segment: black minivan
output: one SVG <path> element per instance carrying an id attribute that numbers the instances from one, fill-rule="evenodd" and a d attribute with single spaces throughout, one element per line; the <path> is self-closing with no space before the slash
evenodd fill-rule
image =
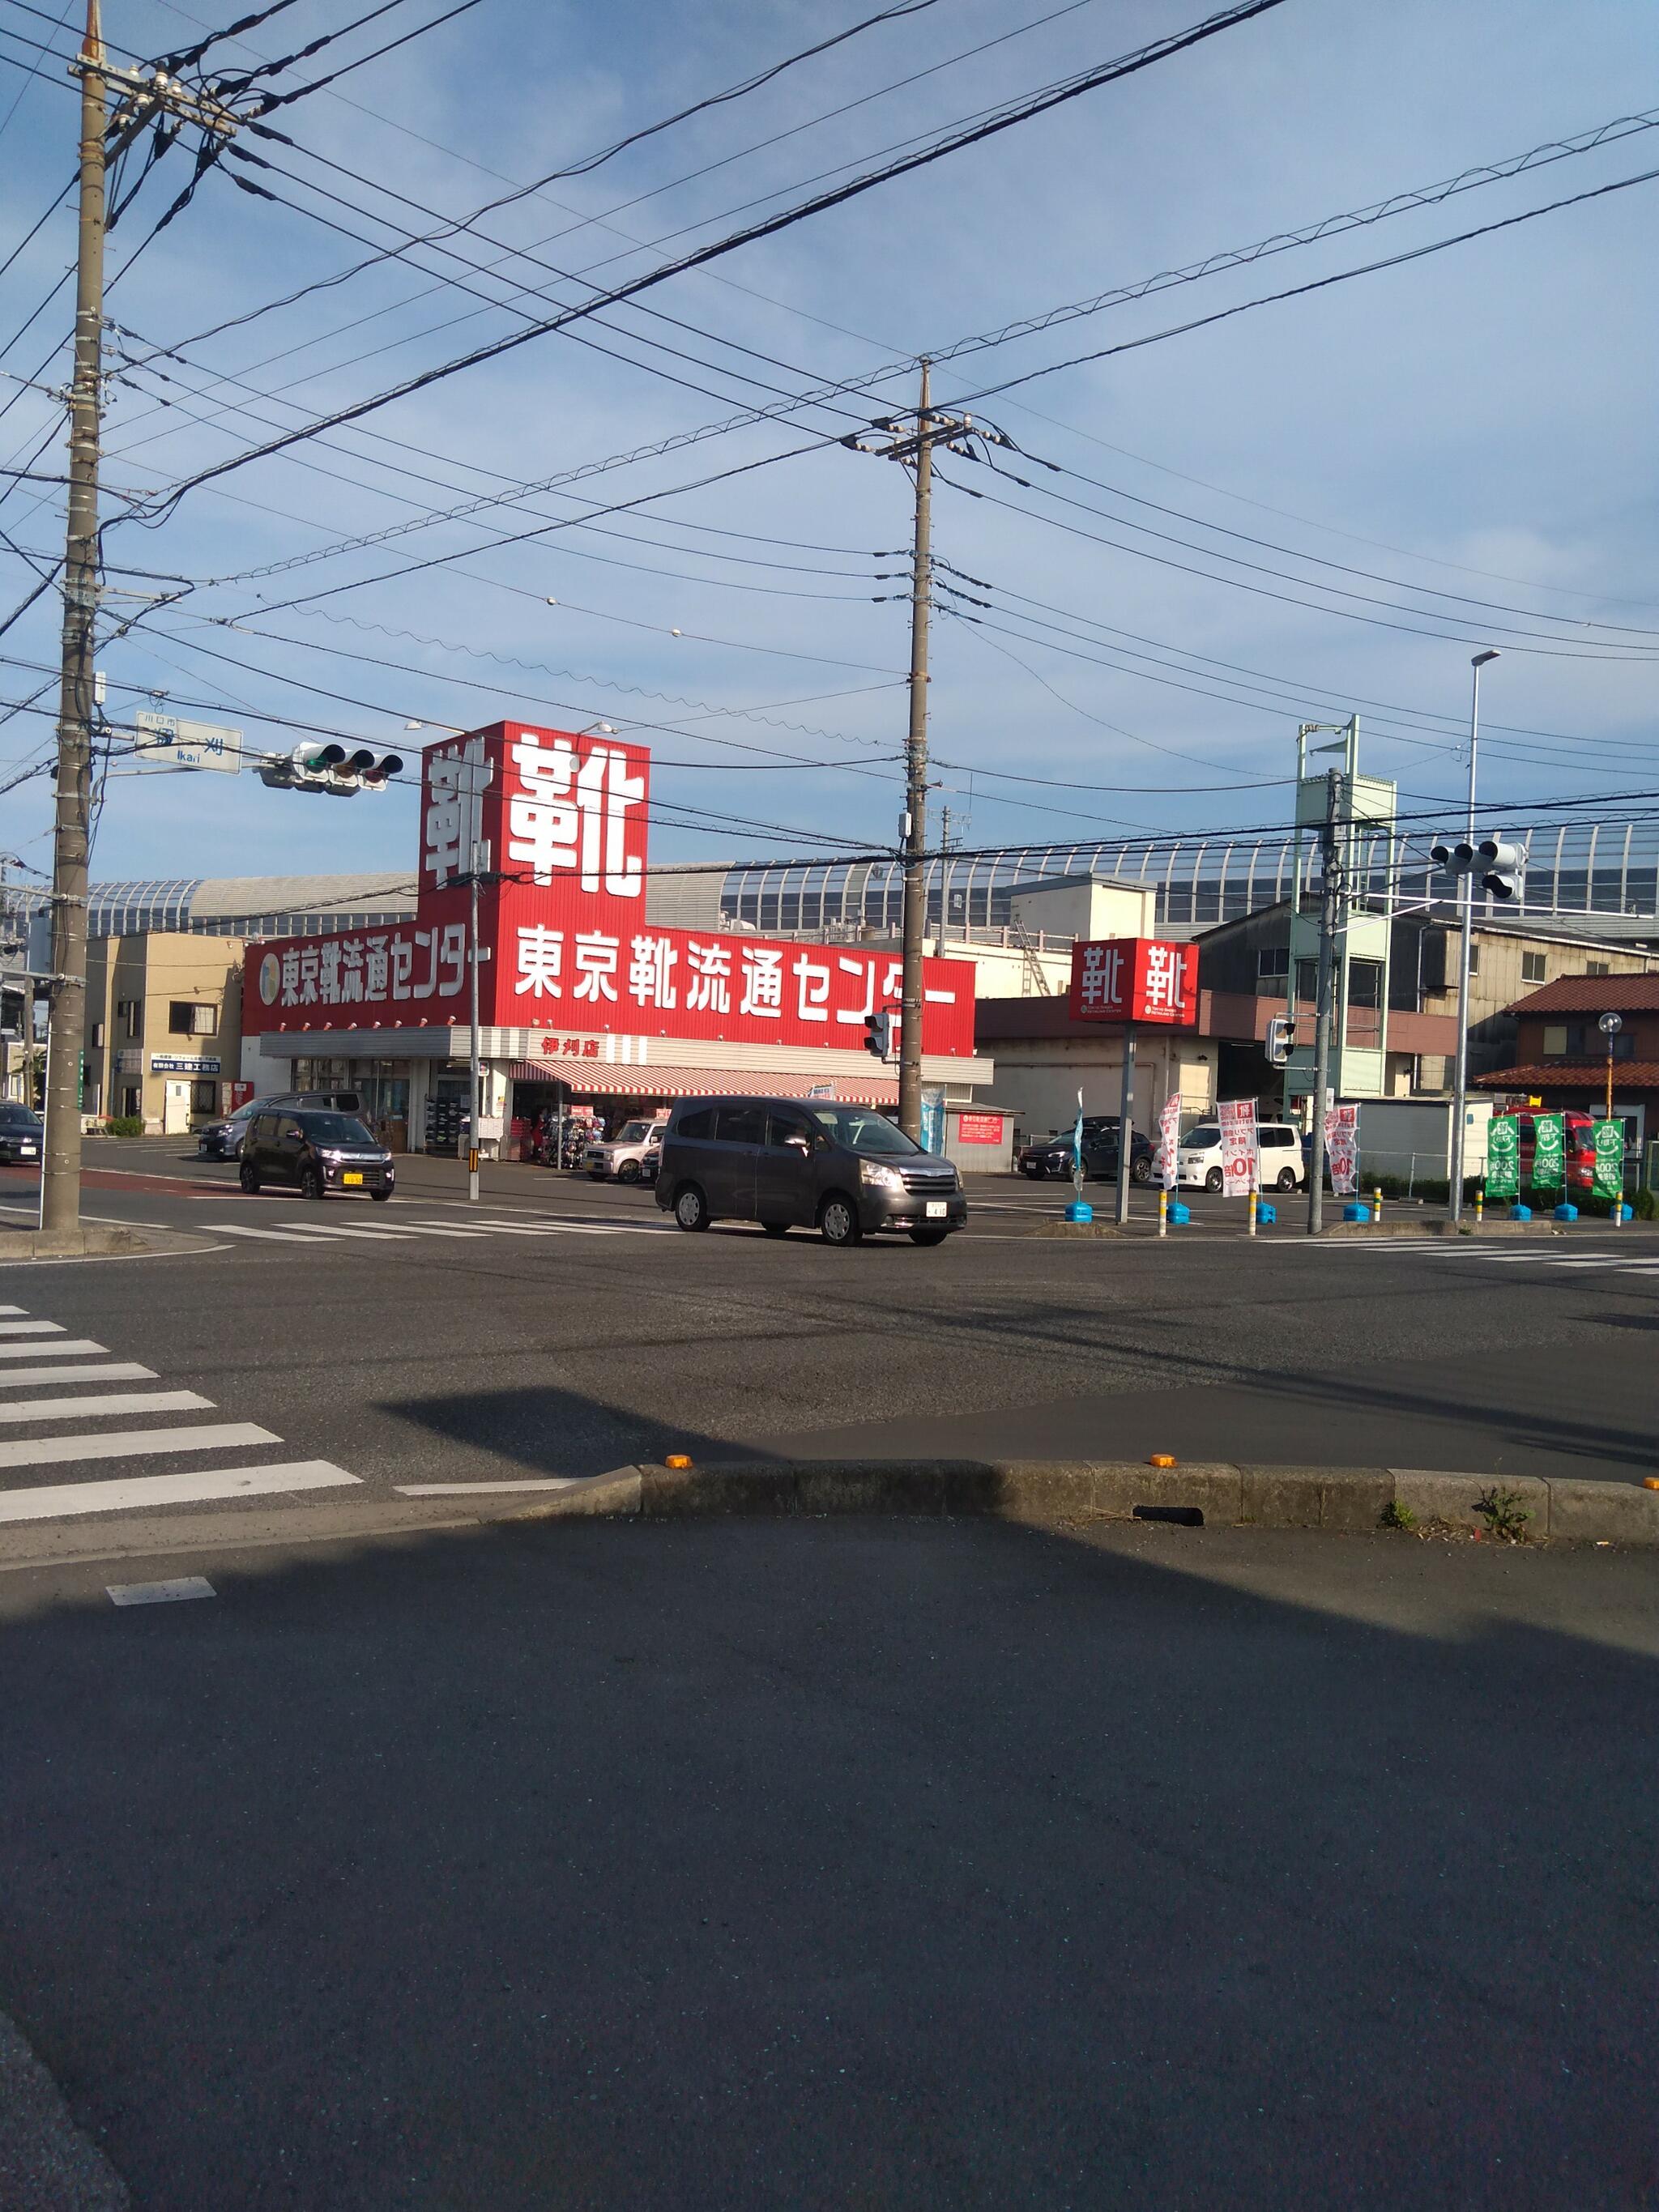
<path id="1" fill-rule="evenodd" d="M 663 1140 L 655 1188 L 657 1202 L 686 1231 L 704 1231 L 714 1219 L 757 1220 L 769 1236 L 784 1236 L 792 1226 L 817 1227 L 827 1243 L 854 1245 L 866 1233 L 902 1231 L 920 1245 L 936 1245 L 966 1222 L 967 1208 L 958 1171 L 949 1161 L 924 1151 L 877 1109 L 826 1099 L 684 1098 L 675 1108 Z"/>
<path id="2" fill-rule="evenodd" d="M 320 1200 L 331 1191 L 361 1192 L 382 1203 L 392 1197 L 396 1177 L 391 1154 L 356 1117 L 332 1110 L 283 1108 L 274 1111 L 261 1111 L 252 1121 L 243 1141 L 240 1182 L 244 1192 L 255 1195 L 266 1182 L 297 1188 L 305 1198 Z"/>

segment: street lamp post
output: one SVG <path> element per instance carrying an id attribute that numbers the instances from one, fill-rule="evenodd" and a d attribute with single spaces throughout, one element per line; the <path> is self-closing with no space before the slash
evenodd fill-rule
<path id="1" fill-rule="evenodd" d="M 1452 1140 L 1450 1158 L 1449 1212 L 1453 1224 L 1460 1223 L 1462 1217 L 1466 1149 L 1469 981 L 1471 969 L 1474 898 L 1474 869 L 1463 873 Z M 1497 649 L 1487 649 L 1472 658 L 1472 696 L 1468 763 L 1467 835 L 1470 848 L 1475 844 L 1476 781 L 1480 669 L 1500 656 Z"/>

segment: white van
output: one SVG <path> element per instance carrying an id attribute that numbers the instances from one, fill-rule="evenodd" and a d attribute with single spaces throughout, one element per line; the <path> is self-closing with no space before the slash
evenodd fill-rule
<path id="1" fill-rule="evenodd" d="M 1257 1136 L 1261 1190 L 1290 1191 L 1305 1184 L 1305 1170 L 1299 1133 L 1289 1124 L 1259 1124 Z M 1219 1192 L 1223 1184 L 1223 1158 L 1220 1127 L 1215 1121 L 1197 1124 L 1181 1139 L 1177 1152 L 1177 1184 Z"/>

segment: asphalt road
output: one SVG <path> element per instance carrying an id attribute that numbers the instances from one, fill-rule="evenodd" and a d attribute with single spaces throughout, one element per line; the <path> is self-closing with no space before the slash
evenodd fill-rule
<path id="1" fill-rule="evenodd" d="M 190 1226 L 213 1249 L 163 1258 L 0 1268 L 0 1531 L 21 1512 L 73 1519 L 198 1506 L 252 1512 L 277 1495 L 325 1508 L 349 1498 L 467 1497 L 486 1486 L 557 1482 L 675 1450 L 704 1459 L 756 1455 L 1176 1456 L 1638 1480 L 1655 1468 L 1652 1336 L 1659 1320 L 1659 1245 L 1646 1231 L 1591 1225 L 1545 1243 L 1313 1244 L 1291 1233 L 1245 1240 L 1219 1203 L 1196 1235 L 1068 1243 L 1027 1234 L 1056 1195 L 1002 1183 L 973 1194 L 975 1227 L 936 1250 L 884 1241 L 837 1253 L 805 1234 L 775 1243 L 744 1227 L 689 1237 L 665 1224 L 648 1192 L 602 1188 L 515 1168 L 495 1171 L 478 1218 L 459 1196 L 454 1164 L 418 1161 L 391 1206 L 241 1196 L 227 1171 L 134 1146 L 119 1177 L 89 1188 L 88 1211 Z M 91 1348 L 65 1358 L 43 1341 Z"/>
<path id="2" fill-rule="evenodd" d="M 1650 2003 L 1659 1957 L 1659 1826 L 1654 1795 L 1659 1561 L 1644 1555 L 1138 1527 L 1084 1541 L 979 1523 L 556 1524 L 344 1551 L 258 1552 L 211 1560 L 212 1599 L 117 1611 L 102 1567 L 0 1577 L 1 1996 L 144 2212 L 554 2212 L 633 2207 L 1338 2208 L 1640 2208 L 1659 2197 Z"/>

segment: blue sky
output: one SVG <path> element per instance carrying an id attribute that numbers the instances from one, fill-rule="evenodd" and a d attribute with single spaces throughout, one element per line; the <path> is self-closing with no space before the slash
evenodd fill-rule
<path id="1" fill-rule="evenodd" d="M 1659 104 L 1659 35 L 1638 4 L 1290 3 L 1200 47 L 657 289 L 603 329 L 587 320 L 189 495 L 161 526 L 112 528 L 108 559 L 193 582 L 101 655 L 112 685 L 152 685 L 276 749 L 297 739 L 259 712 L 412 747 L 404 725 L 607 719 L 651 743 L 660 767 L 653 858 L 703 860 L 891 838 L 906 708 L 907 612 L 890 574 L 910 529 L 907 477 L 830 435 L 914 397 L 914 381 L 598 473 L 561 491 L 258 577 L 246 573 L 668 438 L 819 380 L 835 381 Z M 981 624 L 936 621 L 932 736 L 942 790 L 971 844 L 1284 821 L 1296 721 L 1360 708 L 1365 766 L 1398 777 L 1413 810 L 1456 793 L 1469 653 L 1491 641 L 1484 795 L 1514 804 L 1659 786 L 1650 666 L 1619 650 L 1658 644 L 1650 184 L 988 398 L 975 410 L 1064 474 L 1005 460 L 1041 492 L 947 463 L 936 503 L 935 550 L 993 592 Z M 273 117 L 304 151 L 247 139 L 283 171 L 239 173 L 379 241 L 368 210 L 422 230 L 560 166 L 874 11 L 873 6 L 539 6 L 484 0 L 462 17 Z M 456 241 L 481 262 L 521 246 L 569 276 L 504 258 L 506 276 L 567 298 L 801 196 L 806 183 L 1197 20 L 1198 8 L 1033 0 L 941 0 L 482 222 L 501 246 Z M 106 437 L 111 507 L 520 325 L 512 313 L 441 283 L 465 272 L 424 249 L 428 276 L 395 260 L 214 338 L 199 332 L 362 258 L 362 245 L 213 175 L 109 296 L 121 362 Z M 228 777 L 112 775 L 98 829 L 95 876 L 404 866 L 414 851 L 413 794 L 325 805 Z M 968 357 L 938 373 L 945 398 L 1659 166 L 1659 132 L 1644 132 L 1519 178 Z M 75 109 L 55 63 L 33 82 L 0 65 L 2 259 L 70 177 Z M 67 204 L 0 281 L 0 336 L 9 337 L 66 264 L 74 235 Z M 109 0 L 105 30 L 120 47 L 154 57 L 191 37 L 204 7 Z M 490 550 L 489 538 L 754 462 L 747 473 L 528 544 Z M 0 844 L 48 866 L 49 786 L 38 776 L 0 800 Z M 0 385 L 0 460 L 19 466 L 52 426 L 49 398 Z M 63 292 L 0 368 L 58 379 L 70 311 Z M 117 268 L 185 179 L 187 153 L 161 161 L 110 241 Z M 36 552 L 62 541 L 52 492 L 23 486 L 0 503 L 0 528 Z M 252 36 L 265 58 L 332 28 L 343 11 L 302 0 Z M 0 641 L 19 662 L 54 659 L 57 613 L 46 599 Z M 0 778 L 40 756 L 51 726 L 25 714 L 0 724 Z M 441 10 L 416 0 L 307 65 L 313 74 Z M 33 580 L 0 547 L 4 615 Z M 0 664 L 0 699 L 23 699 L 42 678 Z M 46 37 L 41 19 L 0 0 L 5 29 Z M 1133 789 L 1066 792 L 1010 775 Z M 151 702 L 112 689 L 118 720 Z M 452 553 L 420 574 L 359 580 Z"/>

